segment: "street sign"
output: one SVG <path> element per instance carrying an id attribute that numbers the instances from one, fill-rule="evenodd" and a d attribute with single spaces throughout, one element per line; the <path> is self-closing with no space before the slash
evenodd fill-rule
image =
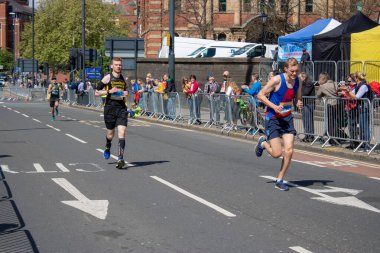
<path id="1" fill-rule="evenodd" d="M 19 67 L 21 72 L 37 72 L 38 70 L 38 61 L 36 60 L 34 60 L 34 71 L 33 68 L 33 60 L 31 59 L 24 59 L 20 58 L 18 59 L 17 60 L 17 67 Z"/>
<path id="2" fill-rule="evenodd" d="M 101 68 L 85 68 L 85 74 L 87 78 L 91 80 L 96 80 L 94 79 L 100 80 L 102 76 L 101 75 Z"/>
<path id="3" fill-rule="evenodd" d="M 142 38 L 106 38 L 105 47 L 105 54 L 107 57 L 111 57 L 131 58 L 135 58 L 136 55 L 135 50 L 137 50 L 137 57 L 142 59 L 145 55 L 144 50 L 144 39 Z"/>

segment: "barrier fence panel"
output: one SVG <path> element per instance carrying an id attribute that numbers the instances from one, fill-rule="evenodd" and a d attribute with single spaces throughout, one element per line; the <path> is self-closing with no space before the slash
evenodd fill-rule
<path id="1" fill-rule="evenodd" d="M 181 93 L 183 92 L 179 93 L 179 104 L 181 105 L 180 109 L 179 116 L 177 119 L 177 121 L 181 122 L 183 121 L 187 121 L 188 124 L 191 124 L 194 119 L 194 113 L 193 104 L 192 95 L 188 95 L 187 93 Z"/>
<path id="2" fill-rule="evenodd" d="M 379 146 L 380 142 L 380 98 L 377 98 L 372 101 L 372 138 L 374 141 L 374 145 L 368 153 L 369 155 Z"/>
<path id="3" fill-rule="evenodd" d="M 309 78 L 310 79 L 312 79 L 314 76 L 314 62 L 310 61 L 306 61 L 302 63 L 299 63 L 299 72 L 305 72 Z"/>
<path id="4" fill-rule="evenodd" d="M 278 64 L 280 64 L 280 62 L 278 62 L 274 65 L 273 66 L 273 62 L 260 62 L 259 65 L 259 79 L 261 79 L 264 83 L 268 81 L 268 79 L 269 73 L 273 71 L 274 69 L 278 69 Z"/>
<path id="5" fill-rule="evenodd" d="M 301 140 L 304 142 L 308 142 L 312 145 L 319 139 L 323 137 L 326 133 L 325 132 L 325 121 L 324 123 L 325 116 L 325 112 L 324 108 L 325 100 L 321 99 L 318 99 L 314 96 L 304 96 L 302 99 L 303 103 L 303 107 L 301 111 L 295 108 L 295 113 L 293 114 L 294 118 L 294 125 L 298 136 L 302 135 L 303 137 Z"/>
<path id="6" fill-rule="evenodd" d="M 335 61 L 314 61 L 314 76 L 313 81 L 318 81 L 319 77 L 319 74 L 323 72 L 327 72 L 329 75 L 330 79 L 336 82 L 338 78 L 337 77 L 337 65 Z"/>
<path id="7" fill-rule="evenodd" d="M 337 81 L 347 81 L 347 77 L 348 77 L 350 73 L 354 73 L 358 71 L 362 72 L 363 70 L 364 65 L 362 61 L 338 61 L 337 64 L 337 71 L 338 71 L 337 75 L 338 79 Z"/>
<path id="8" fill-rule="evenodd" d="M 324 145 L 328 142 L 339 144 L 349 144 L 354 148 L 354 152 L 358 151 L 361 147 L 369 151 L 369 146 L 371 134 L 372 118 L 371 120 L 372 111 L 371 102 L 367 99 L 360 99 L 354 100 L 343 98 L 326 98 L 325 117 L 326 127 L 328 138 Z"/>
<path id="9" fill-rule="evenodd" d="M 375 81 L 380 83 L 380 61 L 365 61 L 364 64 L 363 70 L 366 74 L 366 79 L 368 83 Z"/>

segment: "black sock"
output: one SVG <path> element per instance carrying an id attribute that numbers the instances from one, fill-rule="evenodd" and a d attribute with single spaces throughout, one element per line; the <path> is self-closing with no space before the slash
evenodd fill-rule
<path id="1" fill-rule="evenodd" d="M 119 139 L 119 142 L 118 146 L 119 148 L 118 157 L 119 161 L 121 159 L 123 159 L 123 157 L 125 146 L 125 139 L 123 138 L 124 139 Z"/>
<path id="2" fill-rule="evenodd" d="M 112 140 L 113 139 L 109 140 L 106 136 L 106 148 L 109 149 L 111 148 Z"/>

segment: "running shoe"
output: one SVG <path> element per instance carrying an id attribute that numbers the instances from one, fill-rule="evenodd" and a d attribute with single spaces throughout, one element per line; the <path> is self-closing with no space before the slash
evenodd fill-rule
<path id="1" fill-rule="evenodd" d="M 55 108 L 56 115 L 57 117 L 59 113 L 58 108 Z"/>
<path id="2" fill-rule="evenodd" d="M 255 147 L 255 152 L 257 157 L 261 157 L 265 148 L 264 148 L 262 144 L 264 143 L 262 142 L 266 142 L 266 138 L 265 136 L 261 136 L 258 141 L 258 142 Z"/>
<path id="3" fill-rule="evenodd" d="M 107 161 L 110 157 L 111 153 L 110 152 L 110 148 L 105 148 L 104 153 L 103 151 L 103 156 Z"/>
<path id="4" fill-rule="evenodd" d="M 55 116 L 53 115 L 52 114 L 51 121 L 55 121 Z"/>
<path id="5" fill-rule="evenodd" d="M 119 159 L 121 160 L 118 160 L 116 167 L 118 169 L 123 169 L 125 165 L 125 161 L 123 159 Z"/>
<path id="6" fill-rule="evenodd" d="M 288 191 L 289 189 L 289 188 L 286 183 L 283 182 L 283 180 L 277 180 L 275 184 L 275 188 L 276 188 L 282 191 Z"/>

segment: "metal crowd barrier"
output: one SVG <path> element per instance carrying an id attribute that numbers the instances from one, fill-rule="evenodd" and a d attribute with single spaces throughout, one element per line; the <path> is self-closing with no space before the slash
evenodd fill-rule
<path id="1" fill-rule="evenodd" d="M 374 141 L 374 145 L 368 153 L 370 155 L 380 144 L 380 98 L 377 98 L 372 101 L 372 109 L 371 107 L 372 115 L 372 140 Z"/>

